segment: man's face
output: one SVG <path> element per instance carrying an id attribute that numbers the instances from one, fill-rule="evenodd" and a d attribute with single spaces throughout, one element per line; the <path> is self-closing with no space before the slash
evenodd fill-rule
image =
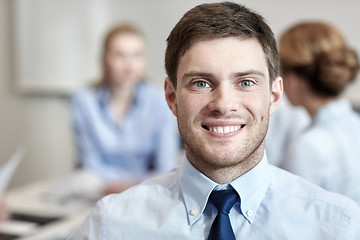
<path id="1" fill-rule="evenodd" d="M 166 97 L 170 108 L 177 117 L 179 130 L 185 144 L 188 158 L 193 164 L 201 162 L 214 168 L 221 168 L 233 166 L 261 151 L 261 156 L 263 151 L 263 142 L 267 131 L 269 115 L 273 112 L 282 94 L 282 83 L 280 77 L 274 81 L 272 90 L 270 90 L 268 69 L 262 48 L 257 40 L 230 37 L 218 39 L 201 41 L 196 43 L 180 58 L 177 75 L 177 86 L 176 91 L 169 78 L 165 82 Z"/>

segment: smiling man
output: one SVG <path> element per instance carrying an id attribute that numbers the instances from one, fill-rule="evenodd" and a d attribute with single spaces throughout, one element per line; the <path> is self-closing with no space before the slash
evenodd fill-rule
<path id="1" fill-rule="evenodd" d="M 264 151 L 264 138 L 267 131 L 269 114 L 274 110 L 282 95 L 282 84 L 280 78 L 276 78 L 270 86 L 268 69 L 264 53 L 260 44 L 257 39 L 247 39 L 243 37 L 227 37 L 208 40 L 200 40 L 192 45 L 180 59 L 176 76 L 176 82 L 168 78 L 165 85 L 166 95 L 169 105 L 176 117 L 177 116 L 180 133 L 185 143 L 187 157 L 193 166 L 208 177 L 218 183 L 228 183 L 252 169 L 262 158 Z"/>
<path id="2" fill-rule="evenodd" d="M 279 59 L 275 40 L 272 32 L 261 16 L 236 3 L 224 2 L 220 3 L 199 5 L 186 13 L 169 35 L 165 59 L 165 65 L 168 76 L 165 82 L 165 94 L 169 107 L 177 118 L 179 130 L 185 144 L 186 156 L 180 167 L 165 175 L 145 182 L 121 194 L 114 194 L 102 199 L 78 231 L 74 234 L 73 239 L 213 239 L 220 240 L 251 239 L 360 239 L 360 209 L 354 202 L 342 196 L 330 193 L 307 182 L 296 176 L 269 165 L 264 150 L 264 140 L 268 126 L 269 117 L 275 110 L 282 96 L 282 80 L 278 75 Z"/>

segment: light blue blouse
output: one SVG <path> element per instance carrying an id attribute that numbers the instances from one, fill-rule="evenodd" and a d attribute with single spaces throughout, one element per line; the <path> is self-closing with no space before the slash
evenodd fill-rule
<path id="1" fill-rule="evenodd" d="M 360 117 L 352 108 L 349 102 L 345 99 L 341 99 L 330 103 L 321 108 L 314 117 L 311 125 L 291 143 L 285 157 L 283 168 L 303 177 L 328 190 L 345 195 L 353 199 L 360 205 Z"/>
<path id="2" fill-rule="evenodd" d="M 83 167 L 95 173 L 106 181 L 123 180 L 136 181 L 140 181 L 150 177 L 170 170 L 176 165 L 180 143 L 180 139 L 176 125 L 176 120 L 166 104 L 163 92 L 147 83 L 140 82 L 136 88 L 134 100 L 133 104 L 124 119 L 121 125 L 116 122 L 115 117 L 109 105 L 110 98 L 109 87 L 82 89 L 74 94 L 71 99 L 71 110 L 79 161 Z"/>
<path id="3" fill-rule="evenodd" d="M 230 220 L 236 239 L 251 239 L 262 240 L 266 239 L 317 240 L 349 240 L 360 239 L 360 208 L 353 201 L 340 195 L 328 192 L 290 173 L 268 164 L 265 154 L 262 161 L 251 170 L 229 184 L 240 196 L 239 200 L 230 211 Z M 219 185 L 194 168 L 186 158 L 184 164 L 180 167 L 160 177 L 149 180 L 120 194 L 109 195 L 100 201 L 79 229 L 70 239 L 105 239 L 109 240 L 128 239 L 136 240 L 149 239 L 164 240 L 207 239 L 212 224 L 217 214 L 217 209 L 208 201 L 210 193 Z"/>
<path id="4" fill-rule="evenodd" d="M 276 166 L 281 166 L 282 162 L 284 159 L 285 152 L 290 142 L 307 127 L 310 123 L 311 119 L 309 115 L 303 107 L 295 106 L 292 105 L 287 98 L 286 95 L 284 95 L 278 107 L 274 113 L 270 116 L 269 125 L 268 131 L 265 140 L 265 146 L 269 163 L 270 163 Z"/>

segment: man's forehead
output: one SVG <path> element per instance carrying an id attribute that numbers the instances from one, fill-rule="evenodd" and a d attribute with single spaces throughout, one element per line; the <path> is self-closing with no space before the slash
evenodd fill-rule
<path id="1" fill-rule="evenodd" d="M 225 41 L 229 39 L 235 39 L 241 42 L 244 41 L 250 41 L 257 42 L 261 47 L 261 45 L 257 38 L 253 37 L 237 36 L 230 36 L 222 37 L 214 36 L 210 37 L 201 37 L 192 41 L 191 42 L 187 48 L 185 48 L 180 56 L 180 57 L 184 55 L 191 49 L 196 45 L 203 43 L 205 43 L 215 41 L 219 41 L 223 40 Z"/>
<path id="2" fill-rule="evenodd" d="M 190 72 L 202 72 L 205 74 L 211 74 L 211 69 L 222 68 L 220 67 L 229 69 L 235 65 L 234 74 L 251 71 L 260 73 L 266 77 L 268 74 L 268 67 L 266 63 L 265 54 L 261 45 L 258 40 L 254 38 L 234 37 L 228 37 L 224 38 L 201 39 L 193 43 L 189 49 L 180 57 L 177 74 L 178 79 L 184 76 L 178 76 L 186 73 L 178 70 L 185 70 L 185 68 Z M 231 65 L 224 65 L 221 61 L 221 57 L 225 57 L 231 59 Z"/>

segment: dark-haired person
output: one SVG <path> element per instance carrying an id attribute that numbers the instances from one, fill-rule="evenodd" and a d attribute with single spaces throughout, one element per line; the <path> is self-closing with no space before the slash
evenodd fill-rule
<path id="1" fill-rule="evenodd" d="M 207 239 L 211 240 L 270 239 L 360 239 L 360 209 L 352 200 L 340 195 L 328 192 L 292 174 L 268 164 L 264 148 L 264 140 L 268 127 L 269 115 L 274 112 L 282 96 L 282 80 L 278 75 L 278 55 L 276 42 L 272 32 L 261 16 L 236 3 L 225 2 L 199 5 L 187 12 L 174 28 L 168 37 L 165 62 L 168 77 L 165 81 L 165 93 L 168 104 L 177 119 L 179 130 L 185 144 L 186 158 L 181 166 L 175 170 L 162 176 L 145 182 L 120 194 L 109 195 L 101 200 L 79 230 L 74 234 L 72 239 L 151 239 L 162 240 Z"/>
<path id="2" fill-rule="evenodd" d="M 283 33 L 280 39 L 279 46 L 282 75 L 284 79 L 284 88 L 291 103 L 295 105 L 303 106 L 312 118 L 312 124 L 291 143 L 285 155 L 284 168 L 303 177 L 328 190 L 343 194 L 353 199 L 360 205 L 360 191 L 359 187 L 360 179 L 360 117 L 352 108 L 351 104 L 341 96 L 345 88 L 354 80 L 359 69 L 359 64 L 357 54 L 347 46 L 343 37 L 337 29 L 327 23 L 319 22 L 306 22 L 295 25 Z"/>
<path id="3" fill-rule="evenodd" d="M 80 166 L 96 175 L 105 182 L 104 194 L 115 192 L 120 192 L 147 178 L 164 173 L 175 167 L 180 146 L 180 139 L 174 118 L 168 108 L 162 91 L 144 80 L 145 62 L 145 41 L 143 33 L 134 25 L 125 23 L 113 27 L 105 37 L 102 60 L 103 66 L 103 76 L 100 82 L 94 86 L 77 91 L 71 98 L 71 109 Z"/>

